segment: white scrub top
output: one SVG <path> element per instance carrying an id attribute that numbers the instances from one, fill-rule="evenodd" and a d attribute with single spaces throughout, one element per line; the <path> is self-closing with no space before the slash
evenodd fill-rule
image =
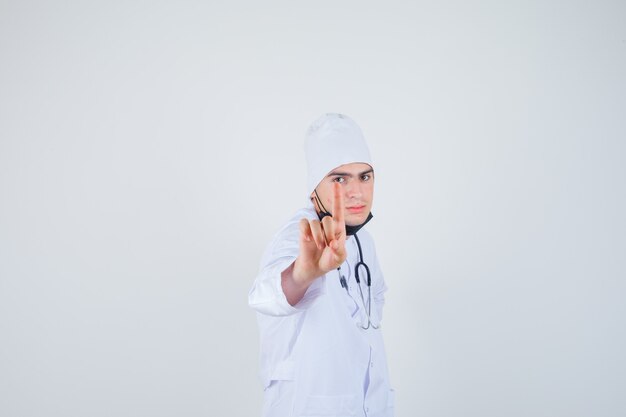
<path id="1" fill-rule="evenodd" d="M 288 303 L 281 287 L 281 273 L 294 262 L 299 252 L 299 220 L 304 217 L 314 220 L 317 216 L 312 206 L 298 212 L 274 238 L 262 259 L 259 273 L 249 293 L 249 305 L 256 310 L 260 332 L 260 375 L 265 391 L 264 417 L 326 416 L 393 417 L 393 391 L 390 386 L 381 329 L 364 329 L 360 326 L 367 326 L 368 320 L 354 275 L 354 268 L 359 256 L 355 238 L 351 236 L 346 240 L 347 258 L 340 270 L 347 280 L 348 291 L 340 285 L 339 271 L 332 271 L 314 281 L 301 301 L 293 307 Z M 364 261 L 371 271 L 371 319 L 376 327 L 380 324 L 386 288 L 377 260 L 373 240 L 362 228 L 357 234 L 361 243 Z M 360 274 L 363 297 L 367 306 L 368 298 L 365 271 L 361 268 Z"/>

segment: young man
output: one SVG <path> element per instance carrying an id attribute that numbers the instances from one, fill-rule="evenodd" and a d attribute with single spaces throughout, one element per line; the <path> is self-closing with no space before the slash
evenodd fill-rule
<path id="1" fill-rule="evenodd" d="M 374 183 L 374 173 L 368 149 L 360 129 L 349 117 L 338 114 L 326 114 L 314 122 L 307 132 L 305 146 L 308 176 L 309 206 L 299 211 L 276 235 L 263 257 L 258 275 L 249 293 L 249 305 L 256 310 L 260 331 L 260 373 L 265 393 L 263 417 L 318 416 L 393 417 L 393 391 L 390 386 L 380 324 L 386 288 L 371 237 L 362 228 L 371 218 Z"/>

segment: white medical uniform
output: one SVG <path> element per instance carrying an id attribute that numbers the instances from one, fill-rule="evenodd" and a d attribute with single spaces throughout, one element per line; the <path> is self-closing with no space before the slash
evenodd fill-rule
<path id="1" fill-rule="evenodd" d="M 259 273 L 249 293 L 249 305 L 256 310 L 260 331 L 260 374 L 265 392 L 264 417 L 335 416 L 390 417 L 394 415 L 393 391 L 390 386 L 381 329 L 363 329 L 368 320 L 354 275 L 354 268 L 359 256 L 355 238 L 350 235 L 346 241 L 347 259 L 340 268 L 347 281 L 348 291 L 341 286 L 338 271 L 332 271 L 314 281 L 300 302 L 293 306 L 288 303 L 281 287 L 281 273 L 293 263 L 299 252 L 299 220 L 304 217 L 311 219 L 318 218 L 311 206 L 299 211 L 274 238 L 262 259 Z M 386 288 L 377 260 L 373 242 L 366 230 L 362 229 L 357 233 L 363 250 L 363 259 L 371 270 L 371 320 L 376 327 L 380 324 Z M 359 274 L 366 306 L 368 301 L 368 291 L 365 272 L 362 267 Z"/>

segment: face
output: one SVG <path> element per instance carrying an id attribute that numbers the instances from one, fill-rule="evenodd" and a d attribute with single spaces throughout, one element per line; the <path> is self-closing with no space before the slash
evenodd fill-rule
<path id="1" fill-rule="evenodd" d="M 343 192 L 345 209 L 344 214 L 346 224 L 352 226 L 362 224 L 367 218 L 371 210 L 373 197 L 374 179 L 374 172 L 370 165 L 363 163 L 353 163 L 342 165 L 332 171 L 316 186 L 317 194 L 326 210 L 332 213 L 333 201 L 333 183 L 337 182 L 341 184 Z M 311 196 L 315 204 L 314 193 Z"/>

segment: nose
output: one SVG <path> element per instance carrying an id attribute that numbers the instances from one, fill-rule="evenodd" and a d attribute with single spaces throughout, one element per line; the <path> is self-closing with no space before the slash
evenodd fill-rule
<path id="1" fill-rule="evenodd" d="M 349 181 L 346 185 L 345 194 L 348 199 L 357 199 L 361 197 L 362 195 L 362 184 L 358 181 Z"/>

